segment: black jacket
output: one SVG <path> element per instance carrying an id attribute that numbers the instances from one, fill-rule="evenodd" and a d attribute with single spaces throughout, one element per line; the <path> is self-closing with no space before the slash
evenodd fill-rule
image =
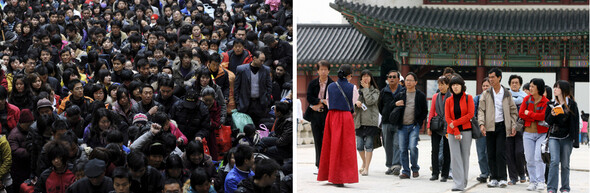
<path id="1" fill-rule="evenodd" d="M 262 187 L 257 186 L 254 182 L 253 178 L 249 178 L 241 181 L 238 185 L 236 191 L 235 189 L 235 193 L 270 193 L 275 192 L 272 186 Z"/>
<path id="2" fill-rule="evenodd" d="M 426 118 L 428 113 L 426 97 L 424 93 L 418 90 L 416 90 L 415 101 L 415 108 L 414 112 L 415 112 L 414 124 L 417 124 L 421 126 L 424 121 Z M 397 93 L 392 101 L 394 105 L 396 101 L 403 100 L 405 105 L 406 101 L 406 97 L 407 89 L 405 89 L 398 94 Z M 402 113 L 398 122 L 397 123 L 393 123 L 391 124 L 402 125 L 403 119 L 403 114 L 405 110 L 405 106 L 401 106 L 402 110 L 400 112 Z"/>
<path id="3" fill-rule="evenodd" d="M 289 44 L 289 43 L 282 40 L 278 40 L 278 42 L 275 48 L 271 48 L 271 60 L 277 60 L 281 63 L 285 63 L 287 65 L 286 72 L 291 72 L 292 66 L 292 54 L 293 50 L 292 45 Z"/>
<path id="4" fill-rule="evenodd" d="M 170 117 L 172 120 L 176 120 L 179 129 L 189 140 L 193 140 L 196 136 L 204 138 L 209 136 L 210 128 L 210 123 L 209 112 L 207 106 L 203 102 L 199 100 L 191 102 L 184 100 L 180 100 L 174 105 L 170 111 Z"/>
<path id="5" fill-rule="evenodd" d="M 91 183 L 87 177 L 81 179 L 77 181 L 73 184 L 67 189 L 67 193 L 78 193 L 82 192 L 87 193 L 102 193 L 112 191 L 114 190 L 113 181 L 110 177 L 105 176 L 103 182 L 100 186 L 94 187 Z"/>
<path id="6" fill-rule="evenodd" d="M 158 193 L 162 191 L 164 187 L 164 183 L 162 175 L 158 170 L 150 166 L 147 166 L 146 171 L 142 177 L 141 178 L 141 182 L 131 179 L 131 183 L 130 190 L 132 192 L 153 193 Z M 112 188 L 112 183 L 111 186 Z"/>
<path id="7" fill-rule="evenodd" d="M 550 130 L 550 137 L 563 137 L 567 136 L 567 138 L 573 140 L 573 147 L 579 148 L 579 116 L 577 104 L 573 99 L 568 101 L 569 112 L 555 116 L 554 117 L 551 113 L 552 108 L 548 105 L 555 105 L 555 102 L 548 102 L 545 114 L 545 121 L 550 125 L 554 125 L 557 127 Z M 565 107 L 563 111 L 567 111 Z"/>
<path id="8" fill-rule="evenodd" d="M 400 92 L 404 91 L 406 89 L 400 85 L 400 86 L 397 87 L 396 91 L 391 91 L 391 90 L 388 85 L 381 90 L 380 95 L 378 101 L 378 106 L 380 114 L 381 112 L 382 118 L 382 123 L 387 124 L 392 124 L 389 120 L 389 116 L 395 105 L 394 97 Z"/>
<path id="9" fill-rule="evenodd" d="M 168 99 L 164 100 L 161 95 L 162 94 L 157 94 L 154 98 L 155 101 L 159 102 L 161 106 L 162 106 L 166 109 L 163 110 L 167 113 L 165 114 L 170 114 L 170 110 L 171 110 L 173 105 L 177 102 L 181 100 L 181 99 L 174 95 L 170 96 Z"/>
<path id="10" fill-rule="evenodd" d="M 320 99 L 318 97 L 320 90 L 320 88 L 319 77 L 317 78 L 312 80 L 309 84 L 307 88 L 306 98 L 309 105 L 306 110 L 304 117 L 306 120 L 311 121 L 310 119 L 314 119 L 313 118 L 311 113 L 314 112 L 312 108 L 310 106 L 319 104 L 320 103 Z M 324 95 L 325 97 L 327 94 L 327 86 L 334 82 L 329 76 L 327 82 L 327 83 Z M 327 112 L 327 107 L 324 107 L 324 111 Z"/>

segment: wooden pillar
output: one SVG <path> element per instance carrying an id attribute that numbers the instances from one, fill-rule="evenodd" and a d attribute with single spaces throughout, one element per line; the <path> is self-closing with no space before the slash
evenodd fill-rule
<path id="1" fill-rule="evenodd" d="M 483 91 L 482 88 L 482 82 L 483 80 L 486 76 L 485 67 L 483 66 L 478 66 L 476 70 L 476 74 L 477 88 L 476 90 L 477 94 L 481 93 Z"/>
<path id="2" fill-rule="evenodd" d="M 403 77 L 405 77 L 410 71 L 410 67 L 407 60 L 408 60 L 407 57 L 403 57 L 402 59 L 401 70 L 400 70 Z"/>
<path id="3" fill-rule="evenodd" d="M 565 67 L 562 67 L 560 70 L 560 75 L 559 80 L 562 80 L 569 81 L 569 68 Z"/>

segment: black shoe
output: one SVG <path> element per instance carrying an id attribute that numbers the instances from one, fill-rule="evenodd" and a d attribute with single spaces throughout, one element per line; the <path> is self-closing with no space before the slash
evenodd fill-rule
<path id="1" fill-rule="evenodd" d="M 407 174 L 402 174 L 398 177 L 401 179 L 408 179 L 411 177 Z"/>
<path id="2" fill-rule="evenodd" d="M 393 175 L 394 171 L 393 168 L 388 168 L 388 170 L 384 173 L 387 175 Z"/>
<path id="3" fill-rule="evenodd" d="M 448 177 L 447 179 L 447 177 L 442 177 L 440 181 L 441 182 L 447 182 Z"/>
<path id="4" fill-rule="evenodd" d="M 434 176 L 433 175 L 430 179 L 430 181 L 434 181 L 439 179 L 438 175 Z"/>
<path id="5" fill-rule="evenodd" d="M 453 180 L 452 176 L 450 176 L 446 177 L 450 180 Z"/>
<path id="6" fill-rule="evenodd" d="M 333 184 L 337 187 L 344 187 L 344 184 Z"/>
<path id="7" fill-rule="evenodd" d="M 477 181 L 479 181 L 481 183 L 487 183 L 487 177 L 477 177 Z"/>
<path id="8" fill-rule="evenodd" d="M 400 170 L 402 169 L 398 167 L 394 167 L 393 170 L 393 175 L 397 175 L 395 176 L 400 175 Z"/>
<path id="9" fill-rule="evenodd" d="M 462 191 L 464 190 L 453 188 L 452 191 Z"/>

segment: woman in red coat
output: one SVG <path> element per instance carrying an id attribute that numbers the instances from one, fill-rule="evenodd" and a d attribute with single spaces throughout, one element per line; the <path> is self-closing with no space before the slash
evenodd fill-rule
<path id="1" fill-rule="evenodd" d="M 463 78 L 459 76 L 454 76 L 449 83 L 453 95 L 445 100 L 445 117 L 447 125 L 448 140 L 451 158 L 451 167 L 453 171 L 453 179 L 454 185 L 451 191 L 463 191 L 467 185 L 467 180 L 469 172 L 469 160 L 472 138 L 471 124 L 470 120 L 474 115 L 474 105 L 473 96 L 465 94 L 466 87 Z"/>
<path id="2" fill-rule="evenodd" d="M 543 80 L 538 78 L 530 80 L 529 90 L 531 94 L 524 98 L 519 111 L 519 117 L 525 121 L 524 127 L 523 138 L 524 150 L 527 168 L 530 179 L 530 183 L 526 190 L 532 191 L 537 190 L 545 190 L 545 180 L 544 176 L 545 170 L 545 165 L 542 160 L 541 155 L 541 144 L 546 138 L 546 134 L 548 130 L 548 126 L 545 121 L 545 113 L 549 100 L 545 97 L 543 95 L 545 91 L 545 85 Z"/>

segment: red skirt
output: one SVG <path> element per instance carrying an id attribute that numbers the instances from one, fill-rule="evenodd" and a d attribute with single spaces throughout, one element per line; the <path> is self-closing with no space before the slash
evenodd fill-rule
<path id="1" fill-rule="evenodd" d="M 321 152 L 317 181 L 328 181 L 335 184 L 354 183 L 358 183 L 358 169 L 356 151 L 355 129 L 352 114 L 348 111 L 330 110 L 327 115 L 323 139 L 323 144 Z"/>

